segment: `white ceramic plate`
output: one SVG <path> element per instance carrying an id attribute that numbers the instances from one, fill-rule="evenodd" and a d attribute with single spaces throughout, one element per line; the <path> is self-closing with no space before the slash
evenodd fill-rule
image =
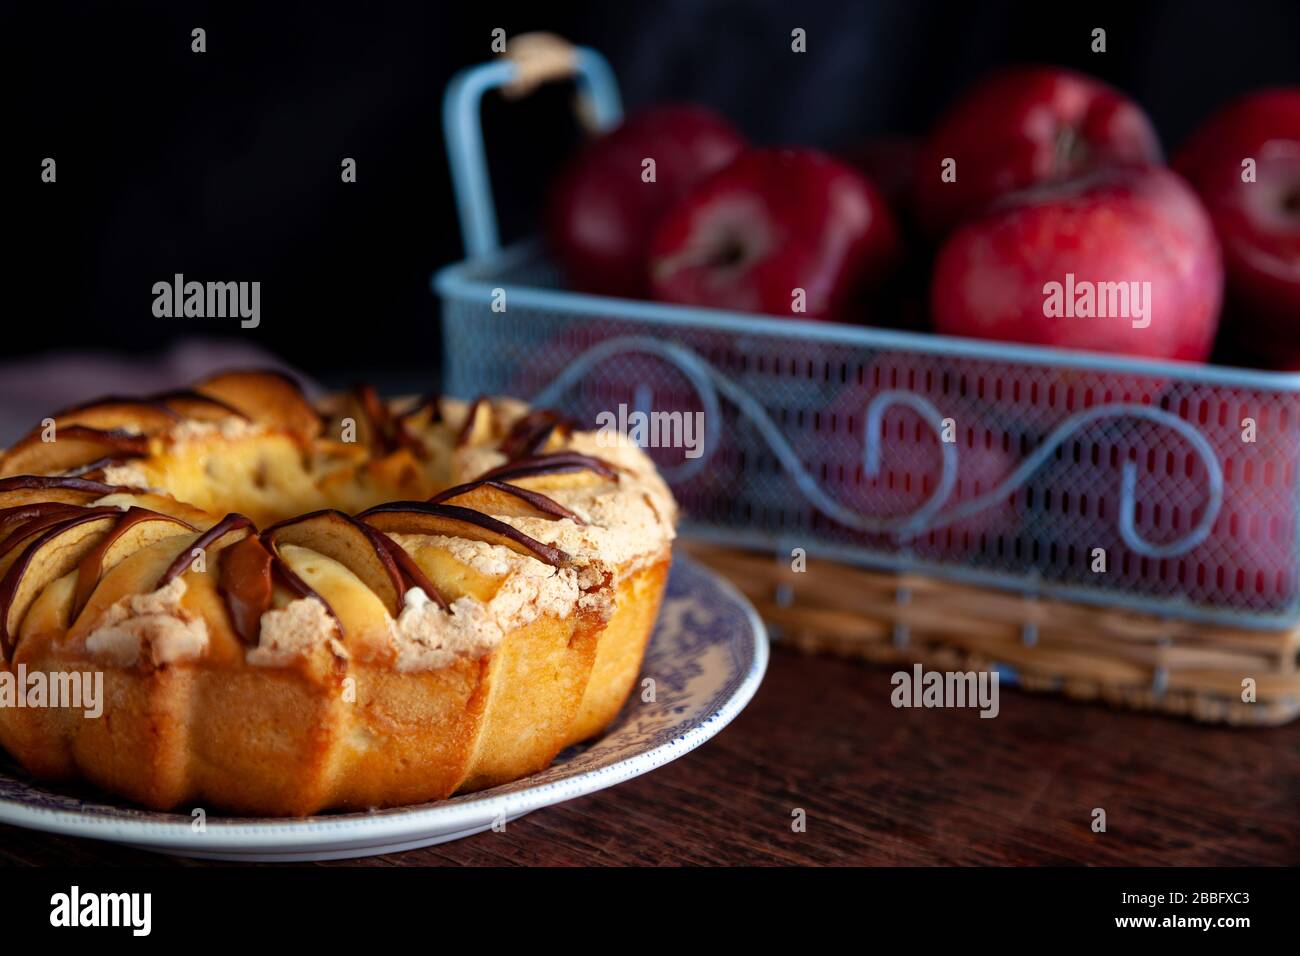
<path id="1" fill-rule="evenodd" d="M 585 795 L 639 775 L 690 752 L 723 729 L 752 698 L 765 672 L 768 656 L 765 629 L 750 604 L 727 583 L 687 558 L 676 558 L 663 607 L 643 664 L 642 677 L 655 680 L 654 702 L 643 702 L 639 683 L 628 704 L 604 736 L 593 743 L 565 750 L 549 769 L 507 785 L 428 804 L 362 813 L 329 814 L 301 819 L 210 817 L 198 832 L 189 813 L 159 813 L 62 793 L 37 785 L 7 764 L 0 766 L 0 822 L 61 834 L 98 839 L 176 855 L 246 861 L 331 859 L 373 855 L 440 843 L 477 833 L 540 808 Z"/>

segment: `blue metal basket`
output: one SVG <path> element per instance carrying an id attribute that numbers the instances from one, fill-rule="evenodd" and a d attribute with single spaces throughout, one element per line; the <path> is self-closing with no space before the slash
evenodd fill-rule
<path id="1" fill-rule="evenodd" d="M 931 574 L 1019 591 L 1248 627 L 1277 628 L 1300 621 L 1297 472 L 1300 455 L 1300 375 L 1145 360 L 602 297 L 566 291 L 537 241 L 500 248 L 479 120 L 480 98 L 516 78 L 516 64 L 505 58 L 460 73 L 446 91 L 443 119 L 468 259 L 437 272 L 432 283 L 442 302 L 446 389 L 452 394 L 509 393 L 565 410 L 584 422 L 618 409 L 705 414 L 704 454 L 690 459 L 680 447 L 651 449 L 684 509 L 687 533 L 715 541 L 872 566 Z M 581 103 L 599 129 L 618 123 L 622 112 L 612 71 L 599 53 L 579 47 L 572 68 Z"/>

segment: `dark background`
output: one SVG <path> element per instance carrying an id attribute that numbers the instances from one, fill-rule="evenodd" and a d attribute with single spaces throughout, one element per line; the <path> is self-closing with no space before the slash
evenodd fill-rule
<path id="1" fill-rule="evenodd" d="M 5 331 L 0 360 L 81 346 L 144 355 L 191 334 L 249 339 L 329 381 L 366 377 L 436 380 L 441 360 L 430 272 L 462 254 L 438 119 L 440 96 L 454 70 L 489 58 L 490 31 L 548 29 L 602 50 L 612 60 L 629 108 L 667 99 L 696 99 L 724 111 L 758 142 L 803 142 L 832 147 L 881 131 L 919 133 L 963 86 L 993 65 L 1018 61 L 1054 62 L 1088 70 L 1130 93 L 1150 111 L 1168 149 L 1176 146 L 1202 116 L 1238 92 L 1300 79 L 1300 5 L 1289 2 L 1079 4 L 1064 12 L 1055 3 L 868 3 L 672 0 L 660 3 L 532 4 L 262 4 L 242 10 L 223 4 L 6 5 L 0 18 L 5 94 Z M 563 89 L 551 88 L 523 104 L 487 103 L 485 124 L 506 238 L 527 234 L 547 174 L 576 138 Z M 235 320 L 156 319 L 151 285 L 178 272 L 197 280 L 260 280 L 263 324 L 244 332 Z M 58 160 L 58 184 L 40 183 L 40 162 L 47 155 Z M 790 30 L 807 29 L 809 52 L 790 53 Z M 207 29 L 208 53 L 192 54 L 190 29 Z M 358 183 L 339 181 L 344 156 L 358 160 Z M 1107 53 L 1090 53 L 1091 29 L 1108 31 Z"/>

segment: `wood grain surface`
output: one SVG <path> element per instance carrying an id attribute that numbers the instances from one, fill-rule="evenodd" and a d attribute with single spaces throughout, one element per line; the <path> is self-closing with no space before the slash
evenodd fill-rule
<path id="1" fill-rule="evenodd" d="M 680 760 L 615 788 L 526 816 L 506 828 L 445 845 L 334 865 L 879 864 L 1048 864 L 1217 865 L 1300 864 L 1300 723 L 1273 729 L 1237 729 L 1200 725 L 1168 717 L 1122 712 L 1004 688 L 998 718 L 981 720 L 976 711 L 894 709 L 890 702 L 890 669 L 796 653 L 777 646 L 763 687 L 747 710 L 716 738 Z M 0 862 L 15 864 L 227 865 L 175 859 L 93 842 L 0 827 Z M 1091 832 L 1092 811 L 1099 806 L 1107 813 L 1107 832 Z M 806 810 L 807 832 L 792 832 L 792 811 Z"/>

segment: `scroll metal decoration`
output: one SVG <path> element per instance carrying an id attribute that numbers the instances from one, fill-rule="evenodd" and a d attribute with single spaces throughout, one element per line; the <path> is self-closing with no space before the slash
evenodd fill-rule
<path id="1" fill-rule="evenodd" d="M 881 517 L 862 515 L 826 494 L 800 460 L 797 453 L 763 405 L 732 379 L 717 370 L 693 350 L 675 343 L 646 336 L 626 336 L 609 339 L 580 354 L 545 388 L 532 398 L 533 406 L 557 405 L 567 391 L 612 357 L 633 354 L 658 356 L 682 373 L 697 394 L 706 421 L 718 421 L 722 398 L 729 400 L 756 429 L 787 474 L 811 504 L 834 521 L 864 533 L 896 535 L 900 541 L 964 520 L 1011 496 L 1073 435 L 1103 420 L 1127 418 L 1144 420 L 1173 430 L 1188 443 L 1207 470 L 1206 504 L 1196 525 L 1176 540 L 1157 544 L 1146 539 L 1136 528 L 1137 466 L 1132 460 L 1122 463 L 1117 527 L 1124 544 L 1137 554 L 1153 559 L 1182 555 L 1202 543 L 1210 533 L 1223 502 L 1224 471 L 1210 443 L 1196 427 L 1167 411 L 1138 403 L 1107 404 L 1077 412 L 1066 418 L 992 490 L 943 511 L 957 484 L 960 450 L 955 442 L 942 440 L 945 417 L 929 399 L 905 390 L 882 390 L 867 403 L 863 437 L 863 467 L 867 477 L 878 477 L 882 469 L 884 416 L 892 407 L 911 407 L 940 440 L 942 470 L 934 491 L 917 507 L 906 514 Z M 676 466 L 660 468 L 670 482 L 684 482 L 703 471 L 717 445 L 707 441 L 701 455 Z"/>

